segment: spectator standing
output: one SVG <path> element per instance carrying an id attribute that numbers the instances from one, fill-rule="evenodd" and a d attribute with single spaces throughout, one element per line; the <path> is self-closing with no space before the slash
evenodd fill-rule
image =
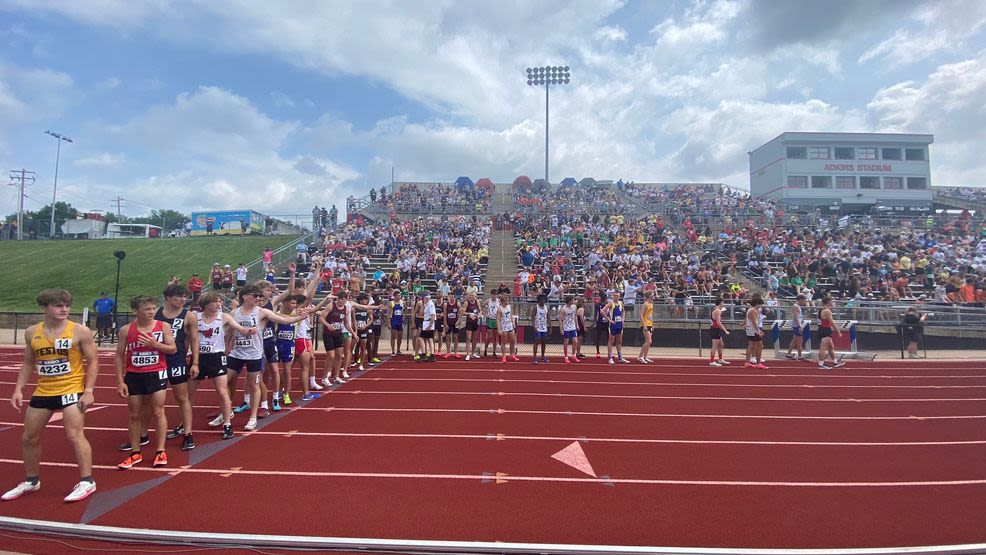
<path id="1" fill-rule="evenodd" d="M 904 338 L 908 343 L 907 348 L 908 358 L 915 359 L 920 358 L 917 352 L 919 343 L 923 341 L 923 329 L 927 314 L 920 314 L 915 306 L 911 306 L 907 310 L 902 319 L 902 333 Z"/>
<path id="2" fill-rule="evenodd" d="M 106 291 L 100 293 L 100 297 L 93 302 L 93 306 L 96 313 L 97 342 L 107 339 L 108 340 L 112 338 L 113 330 L 113 319 L 112 317 L 115 306 L 115 300 L 108 298 Z"/>
<path id="3" fill-rule="evenodd" d="M 202 290 L 204 285 L 203 281 L 200 278 L 198 273 L 193 273 L 187 283 L 187 287 L 192 295 L 193 303 L 197 303 Z"/>
<path id="4" fill-rule="evenodd" d="M 268 246 L 264 251 L 262 256 L 263 264 L 263 269 L 265 273 L 269 270 L 272 263 L 273 253 L 272 249 Z"/>

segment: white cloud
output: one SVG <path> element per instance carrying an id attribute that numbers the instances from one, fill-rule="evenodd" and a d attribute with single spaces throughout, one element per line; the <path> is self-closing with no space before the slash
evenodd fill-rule
<path id="1" fill-rule="evenodd" d="M 272 91 L 270 94 L 272 100 L 273 100 L 275 107 L 282 108 L 292 108 L 296 107 L 296 103 L 289 95 L 283 92 L 279 91 Z"/>
<path id="2" fill-rule="evenodd" d="M 627 40 L 627 34 L 625 30 L 618 26 L 607 25 L 599 28 L 594 33 L 594 37 L 599 40 L 606 42 L 622 42 Z"/>
<path id="3" fill-rule="evenodd" d="M 986 4 L 980 0 L 955 0 L 947 2 L 932 2 L 919 6 L 913 13 L 911 18 L 921 25 L 919 29 L 903 28 L 896 29 L 892 36 L 866 51 L 857 59 L 862 64 L 879 60 L 886 60 L 893 66 L 901 66 L 922 61 L 942 52 L 959 52 L 965 48 L 967 40 L 976 35 L 986 27 Z"/>
<path id="4" fill-rule="evenodd" d="M 76 166 L 81 167 L 112 168 L 117 167 L 126 162 L 126 156 L 121 153 L 111 154 L 113 153 L 100 153 L 98 155 L 75 159 L 72 163 Z"/>
<path id="5" fill-rule="evenodd" d="M 106 90 L 113 90 L 119 87 L 123 83 L 119 78 L 111 76 L 98 82 L 95 86 L 97 90 L 105 91 Z"/>

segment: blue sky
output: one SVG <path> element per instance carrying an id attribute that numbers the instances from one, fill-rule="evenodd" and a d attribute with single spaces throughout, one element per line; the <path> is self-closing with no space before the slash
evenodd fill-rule
<path id="1" fill-rule="evenodd" d="M 978 1 L 775 1 L 620 2 L 616 0 L 467 2 L 265 2 L 0 0 L 0 161 L 9 169 L 25 167 L 38 173 L 27 204 L 33 210 L 50 201 L 55 144 L 43 131 L 50 128 L 76 140 L 62 149 L 58 194 L 79 209 L 109 209 L 110 197 L 128 198 L 127 214 L 137 216 L 151 209 L 252 208 L 271 214 L 307 213 L 312 205 L 343 204 L 345 197 L 388 182 L 394 165 L 398 179 L 451 180 L 460 174 L 508 181 L 521 174 L 540 176 L 543 169 L 543 92 L 525 86 L 524 67 L 565 63 L 572 68 L 572 84 L 552 93 L 552 181 L 568 176 L 657 181 L 722 181 L 744 188 L 748 183 L 747 152 L 783 131 L 898 131 L 936 134 L 931 156 L 935 184 L 986 184 L 986 164 L 979 152 L 986 116 L 986 3 Z M 0 198 L 2 215 L 15 211 L 17 194 L 9 187 Z"/>

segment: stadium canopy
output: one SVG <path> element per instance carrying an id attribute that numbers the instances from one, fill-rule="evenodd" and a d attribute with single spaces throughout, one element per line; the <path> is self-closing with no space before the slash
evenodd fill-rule
<path id="1" fill-rule="evenodd" d="M 543 190 L 547 190 L 550 185 L 546 180 L 542 179 L 536 179 L 533 183 L 534 188 L 537 190 L 538 188 L 542 188 Z"/>
<path id="2" fill-rule="evenodd" d="M 469 177 L 465 176 L 461 176 L 456 179 L 455 185 L 460 188 L 470 187 L 475 186 L 473 182 Z"/>
<path id="3" fill-rule="evenodd" d="M 530 185 L 532 182 L 530 178 L 526 174 L 518 177 L 513 181 L 513 185 Z"/>
<path id="4" fill-rule="evenodd" d="M 481 188 L 484 187 L 490 188 L 494 187 L 494 185 L 492 181 L 488 178 L 482 178 L 476 181 L 476 186 Z"/>
<path id="5" fill-rule="evenodd" d="M 567 177 L 561 181 L 560 185 L 564 187 L 569 187 L 573 186 L 577 184 L 577 182 L 574 178 L 570 177 Z"/>
<path id="6" fill-rule="evenodd" d="M 582 179 L 579 183 L 582 187 L 591 187 L 596 185 L 597 183 L 595 179 L 590 177 L 587 177 Z"/>

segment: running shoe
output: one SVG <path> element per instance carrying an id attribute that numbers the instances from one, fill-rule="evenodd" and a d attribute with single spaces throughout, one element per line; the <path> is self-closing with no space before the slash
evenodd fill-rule
<path id="1" fill-rule="evenodd" d="M 577 357 L 572 357 L 571 360 L 572 363 L 578 363 L 583 362 Z"/>
<path id="2" fill-rule="evenodd" d="M 118 464 L 118 469 L 129 469 L 138 464 L 142 462 L 142 455 L 138 452 L 136 453 L 132 453 L 125 458 L 122 462 Z"/>
<path id="3" fill-rule="evenodd" d="M 362 372 L 367 370 L 366 369 L 364 366 L 360 365 L 358 369 L 358 370 Z M 372 367 L 372 364 L 371 365 Z"/>
<path id="4" fill-rule="evenodd" d="M 755 368 L 755 364 L 750 362 L 745 362 L 744 364 L 744 368 Z"/>
<path id="5" fill-rule="evenodd" d="M 914 353 L 910 353 L 909 356 L 910 359 L 919 359 L 920 357 L 918 354 Z"/>
<path id="6" fill-rule="evenodd" d="M 184 438 L 182 442 L 181 449 L 185 451 L 191 450 L 196 447 L 192 434 L 185 434 Z"/>
<path id="7" fill-rule="evenodd" d="M 790 353 L 785 354 L 785 358 L 792 360 L 797 360 L 796 356 Z"/>
<path id="8" fill-rule="evenodd" d="M 343 371 L 341 374 L 341 375 L 344 379 L 349 380 L 351 377 L 348 371 L 344 370 Z"/>
<path id="9" fill-rule="evenodd" d="M 452 354 L 453 358 L 458 359 L 460 358 L 460 354 L 456 352 L 457 353 Z"/>
<path id="10" fill-rule="evenodd" d="M 270 416 L 271 415 L 271 411 L 267 408 L 260 408 L 258 411 L 258 418 L 266 418 Z"/>
<path id="11" fill-rule="evenodd" d="M 648 358 L 649 357 L 644 357 L 644 361 L 649 364 L 654 362 L 653 360 Z"/>
<path id="12" fill-rule="evenodd" d="M 833 368 L 837 368 L 840 367 L 845 366 L 845 362 L 841 360 L 839 360 L 834 364 Z"/>
<path id="13" fill-rule="evenodd" d="M 217 427 L 223 425 L 224 420 L 222 414 L 216 416 L 213 420 L 209 421 L 208 424 L 211 427 Z"/>
<path id="14" fill-rule="evenodd" d="M 233 409 L 233 413 L 235 414 L 239 414 L 246 411 L 250 409 L 250 407 L 249 403 L 245 402 Z"/>
<path id="15" fill-rule="evenodd" d="M 95 482 L 89 481 L 80 481 L 64 499 L 65 502 L 76 502 L 85 499 L 97 490 Z"/>
<path id="16" fill-rule="evenodd" d="M 533 364 L 537 365 L 539 363 L 538 358 L 534 357 L 533 360 Z"/>
<path id="17" fill-rule="evenodd" d="M 122 443 L 117 449 L 122 452 L 132 451 L 132 446 L 130 442 Z M 141 436 L 139 444 L 142 446 L 149 444 L 149 436 L 144 435 Z"/>
<path id="18" fill-rule="evenodd" d="M 612 365 L 615 364 L 613 357 L 608 359 L 608 364 Z"/>
<path id="19" fill-rule="evenodd" d="M 310 381 L 310 389 L 321 391 L 323 388 L 324 380 L 320 385 L 319 381 L 314 378 L 313 377 Z"/>
<path id="20" fill-rule="evenodd" d="M 227 424 L 223 426 L 223 430 L 222 434 L 221 439 L 225 440 L 232 439 L 234 436 L 233 429 L 231 424 Z"/>
<path id="21" fill-rule="evenodd" d="M 507 357 L 505 356 L 503 356 L 501 360 L 501 363 L 506 363 L 507 361 Z"/>
<path id="22" fill-rule="evenodd" d="M 184 434 L 186 429 L 180 424 L 173 429 L 169 431 L 166 435 L 167 440 L 174 439 Z"/>
<path id="23" fill-rule="evenodd" d="M 563 358 L 564 364 L 571 364 L 571 362 L 567 356 Z"/>
<path id="24" fill-rule="evenodd" d="M 244 427 L 244 430 L 249 431 L 253 431 L 257 429 L 257 419 L 253 418 L 250 418 Z"/>
<path id="25" fill-rule="evenodd" d="M 421 360 L 421 356 L 417 354 L 415 354 L 413 358 L 414 361 L 419 361 Z"/>
<path id="26" fill-rule="evenodd" d="M 755 365 L 755 368 L 760 369 L 768 369 L 768 365 L 767 367 L 764 363 L 760 362 Z"/>
<path id="27" fill-rule="evenodd" d="M 29 481 L 25 481 L 20 483 L 14 488 L 8 491 L 2 496 L 2 500 L 7 501 L 16 499 L 27 493 L 38 491 L 41 486 L 40 479 L 37 482 L 33 483 Z"/>
<path id="28" fill-rule="evenodd" d="M 272 411 L 277 412 L 281 411 L 281 407 L 279 399 L 273 399 L 272 402 Z"/>
<path id="29" fill-rule="evenodd" d="M 306 394 L 300 399 L 303 401 L 310 401 L 314 399 L 320 398 L 320 394 L 310 392 Z"/>
<path id="30" fill-rule="evenodd" d="M 153 462 L 151 466 L 155 468 L 160 467 L 167 466 L 168 462 L 166 452 L 157 452 Z"/>
<path id="31" fill-rule="evenodd" d="M 621 357 L 620 356 L 619 361 L 622 364 L 629 364 L 632 362 L 628 360 Z"/>
<path id="32" fill-rule="evenodd" d="M 830 370 L 834 368 L 823 364 L 819 364 L 818 367 L 819 370 Z"/>
<path id="33" fill-rule="evenodd" d="M 434 354 L 433 354 L 426 356 L 427 360 L 428 361 L 435 361 L 436 358 Z"/>
<path id="34" fill-rule="evenodd" d="M 588 358 L 587 357 L 587 356 L 581 353 L 578 353 L 575 358 L 582 359 Z"/>
<path id="35" fill-rule="evenodd" d="M 645 359 L 642 357 L 637 357 L 637 361 L 642 364 L 646 364 L 647 363 Z"/>
<path id="36" fill-rule="evenodd" d="M 285 406 L 293 404 L 292 403 L 292 401 L 291 397 L 289 393 L 285 393 L 283 397 L 283 403 Z"/>
<path id="37" fill-rule="evenodd" d="M 730 361 L 723 359 L 719 359 L 719 361 L 718 361 L 720 365 L 725 366 L 729 365 L 732 363 Z"/>
<path id="38" fill-rule="evenodd" d="M 347 383 L 346 380 L 341 377 L 337 377 L 336 379 L 335 377 L 335 383 L 341 385 Z"/>
<path id="39" fill-rule="evenodd" d="M 470 356 L 472 355 L 468 354 L 465 357 L 465 361 L 467 361 L 471 360 Z"/>
<path id="40" fill-rule="evenodd" d="M 371 359 L 372 363 L 377 364 L 378 364 L 382 361 L 379 358 L 375 357 Z"/>
<path id="41" fill-rule="evenodd" d="M 709 364 L 709 366 L 714 367 L 720 367 L 721 365 L 720 363 L 715 361 L 711 361 Z"/>
<path id="42" fill-rule="evenodd" d="M 542 357 L 541 360 L 541 362 L 546 364 L 549 363 L 549 359 Z"/>
<path id="43" fill-rule="evenodd" d="M 331 388 L 332 386 L 332 380 L 327 376 L 322 380 L 321 384 L 325 387 L 323 388 Z M 320 387 L 318 389 L 322 391 L 323 387 Z"/>

